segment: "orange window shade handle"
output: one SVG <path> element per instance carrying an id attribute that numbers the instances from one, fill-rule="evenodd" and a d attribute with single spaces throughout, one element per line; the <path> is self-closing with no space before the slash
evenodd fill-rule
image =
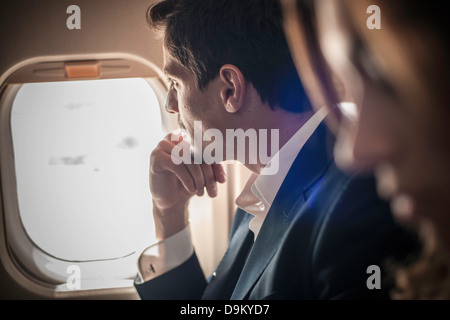
<path id="1" fill-rule="evenodd" d="M 69 62 L 65 64 L 65 69 L 67 78 L 85 78 L 98 77 L 99 75 L 99 69 L 98 62 L 94 61 L 89 61 L 91 62 Z"/>

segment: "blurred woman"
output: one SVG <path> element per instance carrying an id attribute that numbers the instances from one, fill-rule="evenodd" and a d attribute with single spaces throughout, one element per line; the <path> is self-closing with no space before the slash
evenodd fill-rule
<path id="1" fill-rule="evenodd" d="M 371 170 L 377 177 L 379 195 L 390 200 L 393 214 L 401 222 L 417 226 L 422 234 L 424 245 L 421 257 L 414 265 L 396 270 L 398 291 L 394 297 L 410 299 L 422 298 L 429 299 L 450 298 L 450 102 L 449 88 L 450 70 L 448 37 L 445 33 L 447 14 L 440 2 L 371 0 L 284 0 L 285 28 L 297 66 L 309 64 L 312 68 L 297 69 L 303 81 L 309 82 L 311 99 L 319 106 L 323 104 L 334 105 L 334 118 L 328 123 L 338 137 L 335 149 L 336 162 L 343 168 L 349 170 Z M 372 19 L 378 19 L 380 29 L 370 27 Z M 352 100 L 356 104 L 338 104 L 337 102 Z"/>

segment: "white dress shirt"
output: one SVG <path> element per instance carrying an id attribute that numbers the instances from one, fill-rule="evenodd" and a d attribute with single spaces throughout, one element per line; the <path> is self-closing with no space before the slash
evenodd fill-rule
<path id="1" fill-rule="evenodd" d="M 262 225 L 269 210 L 289 170 L 302 148 L 329 112 L 328 107 L 323 107 L 316 112 L 287 142 L 272 158 L 271 161 L 279 161 L 278 171 L 274 174 L 265 174 L 264 170 L 270 167 L 270 162 L 262 170 L 260 175 L 252 173 L 246 183 L 241 193 L 236 200 L 236 206 L 255 216 L 249 223 L 249 228 L 254 234 L 254 239 L 256 240 Z M 143 251 L 138 261 L 138 268 L 139 272 L 136 281 L 138 284 L 152 279 L 159 276 L 184 263 L 192 254 L 194 250 L 189 227 L 188 225 L 184 230 L 149 247 Z"/>

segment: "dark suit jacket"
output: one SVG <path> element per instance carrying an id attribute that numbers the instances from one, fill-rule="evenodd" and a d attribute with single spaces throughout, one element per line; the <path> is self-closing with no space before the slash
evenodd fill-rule
<path id="1" fill-rule="evenodd" d="M 370 177 L 362 178 L 346 174 L 337 169 L 332 159 L 326 126 L 322 124 L 303 147 L 285 179 L 263 224 L 257 239 L 253 246 L 253 233 L 247 228 L 252 216 L 242 210 L 237 210 L 231 231 L 228 249 L 213 275 L 206 281 L 200 267 L 195 253 L 182 265 L 153 280 L 135 286 L 142 299 L 332 299 L 385 298 L 391 285 L 384 282 L 381 290 L 367 288 L 366 282 L 369 276 L 366 269 L 371 265 L 378 265 L 382 270 L 387 257 L 409 252 L 415 247 L 414 238 L 393 222 L 387 203 L 377 197 L 374 179 Z M 388 278 L 382 273 L 383 281 Z"/>

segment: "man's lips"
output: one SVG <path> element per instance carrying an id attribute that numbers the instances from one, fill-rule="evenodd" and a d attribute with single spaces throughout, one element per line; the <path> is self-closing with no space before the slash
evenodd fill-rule
<path id="1" fill-rule="evenodd" d="M 177 119 L 178 125 L 180 129 L 186 130 L 186 129 L 181 119 L 180 115 L 178 115 Z"/>
<path id="2" fill-rule="evenodd" d="M 191 136 L 190 135 L 184 124 L 181 119 L 180 115 L 178 115 L 177 118 L 177 122 L 179 127 L 179 131 L 178 134 L 182 136 L 184 140 L 190 143 L 192 142 Z"/>

